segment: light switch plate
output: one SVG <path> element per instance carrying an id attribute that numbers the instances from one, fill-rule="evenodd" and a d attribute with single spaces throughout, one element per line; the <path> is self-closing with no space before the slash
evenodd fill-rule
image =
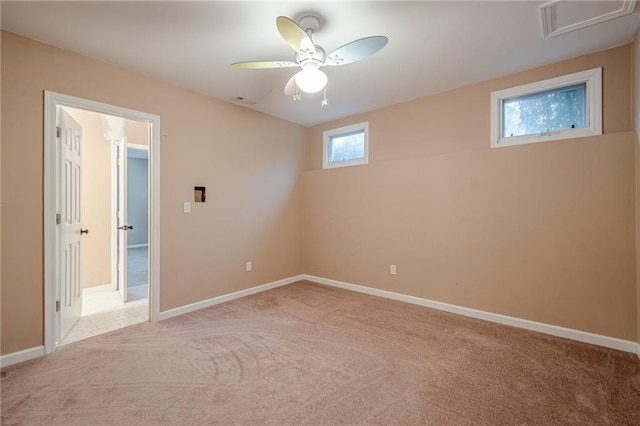
<path id="1" fill-rule="evenodd" d="M 184 206 L 183 209 L 184 213 L 190 213 L 191 211 L 191 203 L 189 202 L 184 202 Z"/>

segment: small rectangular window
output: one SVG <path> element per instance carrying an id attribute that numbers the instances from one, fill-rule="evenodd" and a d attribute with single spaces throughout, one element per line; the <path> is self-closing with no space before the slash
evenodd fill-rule
<path id="1" fill-rule="evenodd" d="M 502 138 L 520 136 L 574 128 L 581 128 L 586 127 L 586 82 L 576 85 L 504 99 L 502 102 L 503 126 Z"/>
<path id="2" fill-rule="evenodd" d="M 491 111 L 492 124 L 491 147 L 499 147 L 602 134 L 601 125 L 601 68 L 591 70 L 503 90 L 491 93 L 492 106 Z"/>
<path id="3" fill-rule="evenodd" d="M 366 164 L 368 163 L 368 122 L 357 124 L 323 132 L 323 168 L 331 168 L 348 166 Z"/>

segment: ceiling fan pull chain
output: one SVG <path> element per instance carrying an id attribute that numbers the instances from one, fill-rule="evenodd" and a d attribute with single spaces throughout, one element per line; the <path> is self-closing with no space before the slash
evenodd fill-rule
<path id="1" fill-rule="evenodd" d="M 326 87 L 325 85 L 323 93 L 323 97 L 322 104 L 321 102 L 322 107 L 324 107 L 328 105 L 328 101 L 326 93 Z"/>

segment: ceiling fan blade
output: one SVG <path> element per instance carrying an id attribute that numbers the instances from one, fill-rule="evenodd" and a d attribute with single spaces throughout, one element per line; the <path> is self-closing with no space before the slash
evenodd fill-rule
<path id="1" fill-rule="evenodd" d="M 324 64 L 332 66 L 343 65 L 355 62 L 363 59 L 377 52 L 386 46 L 388 42 L 388 38 L 384 36 L 372 36 L 353 41 L 342 46 L 330 53 L 326 58 Z"/>
<path id="2" fill-rule="evenodd" d="M 284 94 L 287 96 L 292 96 L 295 94 L 297 89 L 295 79 L 297 73 L 291 77 L 286 84 L 284 88 Z"/>
<path id="3" fill-rule="evenodd" d="M 250 69 L 268 69 L 273 68 L 294 67 L 299 65 L 295 62 L 285 61 L 246 61 L 244 62 L 240 62 L 232 63 L 231 65 L 237 68 Z"/>
<path id="4" fill-rule="evenodd" d="M 305 56 L 313 56 L 315 53 L 315 48 L 313 42 L 302 28 L 292 20 L 283 16 L 279 16 L 276 20 L 276 24 L 279 32 L 285 41 L 298 53 Z"/>

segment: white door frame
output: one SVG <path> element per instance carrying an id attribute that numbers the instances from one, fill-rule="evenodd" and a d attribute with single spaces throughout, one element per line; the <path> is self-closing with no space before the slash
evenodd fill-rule
<path id="1" fill-rule="evenodd" d="M 56 289 L 59 284 L 60 276 L 57 258 L 60 238 L 56 221 L 56 198 L 59 169 L 56 160 L 57 147 L 56 136 L 56 106 L 67 106 L 150 123 L 149 158 L 149 313 L 150 321 L 155 322 L 159 320 L 160 260 L 160 117 L 156 115 L 85 99 L 45 90 L 44 95 L 44 265 L 44 340 L 45 354 L 56 351 L 57 329 L 59 322 L 59 315 L 56 311 Z"/>

